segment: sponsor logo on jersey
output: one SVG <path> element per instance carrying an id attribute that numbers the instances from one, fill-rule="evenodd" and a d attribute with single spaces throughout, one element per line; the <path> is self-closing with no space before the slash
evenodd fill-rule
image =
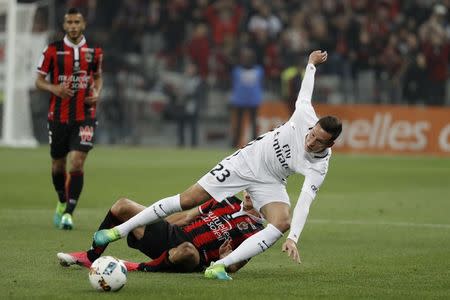
<path id="1" fill-rule="evenodd" d="M 207 225 L 219 241 L 224 240 L 226 240 L 231 237 L 229 232 L 232 228 L 232 226 L 225 218 L 221 218 L 217 216 L 211 211 L 205 216 L 201 216 L 202 219 Z"/>
<path id="2" fill-rule="evenodd" d="M 290 146 L 287 144 L 281 146 L 278 138 L 279 132 L 276 132 L 274 136 L 273 147 L 274 150 L 277 158 L 280 163 L 284 169 L 288 169 L 288 166 L 287 159 L 291 158 L 291 153 Z"/>
<path id="3" fill-rule="evenodd" d="M 68 55 L 71 53 L 68 51 L 57 51 L 56 54 L 59 55 Z"/>
<path id="4" fill-rule="evenodd" d="M 58 76 L 58 80 L 59 82 L 63 82 L 70 83 L 70 85 L 71 89 L 77 91 L 75 90 L 87 89 L 90 79 L 90 77 L 85 70 L 76 70 L 76 65 L 75 63 L 74 69 L 74 73 L 70 75 L 60 75 Z"/>

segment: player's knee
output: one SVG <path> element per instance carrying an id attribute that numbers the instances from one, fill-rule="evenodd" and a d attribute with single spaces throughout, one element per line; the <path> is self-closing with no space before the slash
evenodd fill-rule
<path id="1" fill-rule="evenodd" d="M 111 208 L 111 213 L 114 215 L 119 217 L 127 213 L 132 201 L 126 198 L 121 198 L 115 202 Z"/>
<path id="2" fill-rule="evenodd" d="M 189 209 L 203 203 L 211 197 L 200 185 L 196 184 L 195 184 L 182 193 L 180 195 L 180 204 L 183 210 Z"/>
<path id="3" fill-rule="evenodd" d="M 75 158 L 71 160 L 71 171 L 74 172 L 74 171 L 77 172 L 83 171 L 84 161 L 83 159 L 82 159 Z"/>
<path id="4" fill-rule="evenodd" d="M 53 160 L 52 163 L 52 172 L 55 173 L 65 173 L 66 171 L 66 163 L 65 159 L 59 159 L 57 160 Z"/>
<path id="5" fill-rule="evenodd" d="M 282 220 L 278 220 L 275 222 L 271 222 L 272 225 L 276 227 L 279 231 L 283 232 L 283 233 L 289 230 L 290 228 L 290 220 L 288 219 L 280 219 Z"/>

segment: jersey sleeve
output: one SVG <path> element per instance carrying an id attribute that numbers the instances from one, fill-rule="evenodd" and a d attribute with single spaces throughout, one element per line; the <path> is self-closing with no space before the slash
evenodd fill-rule
<path id="1" fill-rule="evenodd" d="M 299 198 L 295 207 L 293 213 L 291 224 L 291 228 L 288 237 L 290 239 L 297 243 L 298 240 L 306 222 L 307 217 L 309 213 L 310 206 L 314 199 L 309 193 L 302 189 Z"/>
<path id="2" fill-rule="evenodd" d="M 40 74 L 47 75 L 50 71 L 53 65 L 53 61 L 55 54 L 56 48 L 52 46 L 47 46 L 43 51 L 41 55 L 38 63 L 37 70 Z"/>
<path id="3" fill-rule="evenodd" d="M 94 74 L 100 74 L 102 73 L 103 55 L 103 50 L 100 48 L 96 48 L 95 50 L 94 65 L 93 70 Z"/>
<path id="4" fill-rule="evenodd" d="M 297 242 L 304 227 L 309 211 L 311 205 L 316 196 L 317 193 L 324 180 L 326 173 L 322 173 L 318 171 L 314 170 L 310 170 L 309 174 L 305 178 L 299 198 L 293 212 L 293 215 L 291 223 L 291 229 L 288 238 L 296 242 Z"/>
<path id="5" fill-rule="evenodd" d="M 200 213 L 206 213 L 210 211 L 214 206 L 217 202 L 215 199 L 212 198 L 206 202 L 200 206 L 199 206 L 198 210 L 199 208 Z"/>
<path id="6" fill-rule="evenodd" d="M 313 125 L 318 121 L 317 116 L 311 102 L 314 87 L 316 67 L 312 64 L 308 64 L 306 68 L 299 93 L 296 102 L 296 107 L 294 112 L 291 118 L 291 120 L 297 123 L 304 122 L 308 124 Z"/>

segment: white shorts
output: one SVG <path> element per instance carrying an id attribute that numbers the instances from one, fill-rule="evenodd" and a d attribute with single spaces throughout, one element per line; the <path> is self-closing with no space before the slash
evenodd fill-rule
<path id="1" fill-rule="evenodd" d="M 255 176 L 246 163 L 241 163 L 238 167 L 234 166 L 230 161 L 225 159 L 209 172 L 201 178 L 198 182 L 213 198 L 219 201 L 232 196 L 244 190 L 248 192 L 252 200 L 254 208 L 259 211 L 265 204 L 273 202 L 282 202 L 290 205 L 289 197 L 287 193 L 285 185 L 280 182 L 269 182 L 259 181 Z"/>

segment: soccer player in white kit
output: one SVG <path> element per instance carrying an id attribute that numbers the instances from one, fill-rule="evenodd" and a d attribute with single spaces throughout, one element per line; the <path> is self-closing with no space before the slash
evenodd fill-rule
<path id="1" fill-rule="evenodd" d="M 124 223 L 113 228 L 99 231 L 94 234 L 94 241 L 99 247 L 124 237 L 135 228 L 155 222 L 173 213 L 199 205 L 212 197 L 219 200 L 236 194 L 245 189 L 253 200 L 253 205 L 264 217 L 269 224 L 264 229 L 246 240 L 229 255 L 211 265 L 205 272 L 205 277 L 227 280 L 231 279 L 225 271 L 228 266 L 246 260 L 264 251 L 274 244 L 288 229 L 292 228 L 282 248 L 294 261 L 301 262 L 296 245 L 306 221 L 310 206 L 325 178 L 331 154 L 331 148 L 342 129 L 342 124 L 336 117 L 328 116 L 318 119 L 311 104 L 316 66 L 326 61 L 328 53 L 319 50 L 311 52 L 296 104 L 296 108 L 290 119 L 283 125 L 261 136 L 223 160 L 195 184 L 182 193 L 158 201 Z M 292 226 L 290 220 L 290 203 L 286 188 L 286 178 L 293 173 L 301 173 L 305 178 L 297 204 L 293 212 Z"/>

